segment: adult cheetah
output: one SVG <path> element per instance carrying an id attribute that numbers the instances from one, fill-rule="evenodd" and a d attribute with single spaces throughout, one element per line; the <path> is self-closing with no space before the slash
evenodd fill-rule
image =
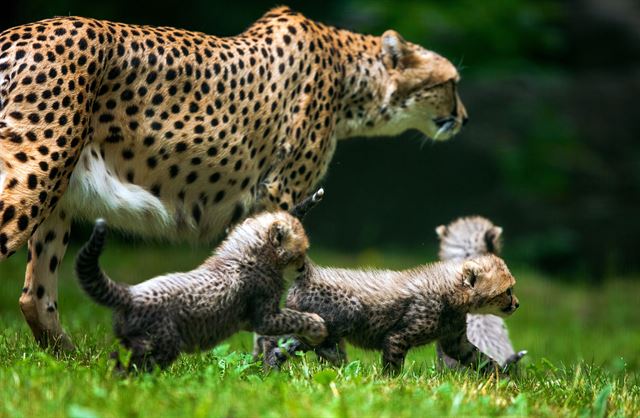
<path id="1" fill-rule="evenodd" d="M 139 26 L 77 17 L 59 17 L 8 29 L 0 35 L 0 261 L 28 242 L 28 263 L 20 307 L 40 345 L 73 346 L 60 327 L 57 305 L 57 269 L 67 247 L 71 219 L 105 218 L 111 226 L 143 236 L 195 242 L 219 239 L 227 227 L 259 209 L 288 208 L 310 193 L 326 172 L 338 139 L 360 136 L 395 135 L 414 127 L 434 139 L 445 140 L 456 134 L 468 117 L 456 91 L 459 75 L 447 59 L 405 40 L 391 29 L 380 36 L 362 35 L 317 23 L 285 7 L 273 9 L 238 36 L 223 38 L 166 27 Z"/>

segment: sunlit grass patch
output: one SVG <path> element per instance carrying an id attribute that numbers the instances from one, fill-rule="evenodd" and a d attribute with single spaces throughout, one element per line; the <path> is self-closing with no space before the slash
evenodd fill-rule
<path id="1" fill-rule="evenodd" d="M 338 370 L 321 365 L 312 353 L 295 357 L 278 373 L 265 374 L 260 364 L 252 361 L 251 355 L 251 334 L 240 333 L 214 349 L 182 356 L 167 370 L 121 378 L 114 376 L 108 353 L 119 349 L 112 336 L 109 310 L 97 306 L 81 293 L 72 275 L 70 256 L 62 264 L 60 301 L 63 323 L 79 349 L 60 358 L 38 349 L 20 315 L 17 303 L 24 259 L 13 258 L 0 266 L 0 404 L 0 417 L 109 417 L 136 416 L 337 417 L 404 417 L 484 415 L 532 416 L 638 416 L 640 412 L 640 361 L 638 357 L 640 312 L 636 305 L 640 286 L 632 281 L 610 280 L 599 288 L 563 283 L 516 266 L 511 268 L 518 281 L 516 290 L 523 307 L 507 321 L 515 348 L 530 350 L 518 374 L 507 380 L 436 368 L 433 346 L 411 350 L 403 374 L 390 379 L 381 372 L 380 354 L 348 347 L 350 362 Z M 209 251 L 141 246 L 132 251 L 112 245 L 102 263 L 115 279 L 134 283 L 164 272 L 194 268 Z M 426 261 L 415 255 L 384 254 L 373 251 L 352 255 L 337 255 L 315 249 L 312 255 L 319 263 L 354 267 L 363 264 L 400 269 Z"/>

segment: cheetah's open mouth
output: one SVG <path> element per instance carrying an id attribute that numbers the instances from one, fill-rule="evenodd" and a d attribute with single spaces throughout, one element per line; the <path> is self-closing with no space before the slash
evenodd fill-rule
<path id="1" fill-rule="evenodd" d="M 453 117 L 447 117 L 443 118 L 437 118 L 433 120 L 434 123 L 438 129 L 434 135 L 433 140 L 438 140 L 440 136 L 449 133 L 453 131 L 456 125 L 456 119 Z"/>
<path id="2" fill-rule="evenodd" d="M 516 311 L 519 306 L 519 302 L 516 301 L 514 304 L 513 300 L 509 305 L 501 309 L 502 312 L 508 315 L 509 315 Z"/>
<path id="3" fill-rule="evenodd" d="M 507 314 L 509 314 L 516 310 L 515 306 L 510 305 L 506 307 L 501 309 L 501 311 Z"/>

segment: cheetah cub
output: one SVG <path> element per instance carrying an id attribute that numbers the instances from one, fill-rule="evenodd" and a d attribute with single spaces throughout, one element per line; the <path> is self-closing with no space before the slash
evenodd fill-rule
<path id="1" fill-rule="evenodd" d="M 105 244 L 106 224 L 101 220 L 97 221 L 90 239 L 81 250 L 76 260 L 76 273 L 83 289 L 95 301 L 114 310 L 114 331 L 123 346 L 131 351 L 130 370 L 134 365 L 137 369 L 148 371 L 156 367 L 165 368 L 173 362 L 180 353 L 209 348 L 240 330 L 249 330 L 268 335 L 295 334 L 311 345 L 320 343 L 327 334 L 323 320 L 316 313 L 303 313 L 290 309 L 279 309 L 280 301 L 286 286 L 283 276 L 285 269 L 298 268 L 303 264 L 308 246 L 308 240 L 300 221 L 289 213 L 281 212 L 263 213 L 246 220 L 231 230 L 228 236 L 202 265 L 189 272 L 168 274 L 131 286 L 114 282 L 107 277 L 97 262 Z"/>
<path id="2" fill-rule="evenodd" d="M 520 304 L 512 291 L 515 281 L 503 260 L 493 254 L 464 261 L 454 260 L 430 264 L 403 271 L 375 270 L 355 270 L 317 267 L 309 259 L 288 293 L 286 304 L 287 308 L 319 314 L 324 320 L 329 334 L 322 344 L 312 346 L 296 339 L 284 350 L 280 348 L 276 337 L 262 337 L 259 341 L 262 345 L 265 365 L 278 368 L 290 354 L 298 350 L 314 350 L 318 356 L 335 365 L 346 362 L 343 338 L 358 347 L 383 351 L 383 368 L 392 374 L 399 371 L 410 348 L 438 341 L 444 352 L 464 366 L 479 366 L 484 371 L 490 371 L 499 365 L 479 351 L 466 337 L 466 313 L 490 313 L 502 316 L 511 315 Z"/>
<path id="3" fill-rule="evenodd" d="M 501 248 L 501 242 L 502 228 L 483 217 L 475 216 L 459 218 L 447 225 L 441 225 L 435 229 L 440 241 L 440 247 L 439 256 L 441 260 L 463 260 L 482 255 L 491 254 L 499 255 Z M 502 365 L 512 362 L 516 364 L 526 353 L 526 349 L 517 353 L 513 349 L 504 320 L 498 316 L 490 314 L 468 314 L 467 319 L 467 339 L 482 352 Z M 438 342 L 437 347 L 438 358 L 451 368 L 457 364 L 454 359 L 446 355 Z"/>

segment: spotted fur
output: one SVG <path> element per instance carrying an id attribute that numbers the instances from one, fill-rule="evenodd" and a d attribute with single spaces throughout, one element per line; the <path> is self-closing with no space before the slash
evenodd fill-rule
<path id="1" fill-rule="evenodd" d="M 436 228 L 436 232 L 440 240 L 440 248 L 439 255 L 441 260 L 462 260 L 488 254 L 500 255 L 502 228 L 494 225 L 489 219 L 478 216 L 460 218 L 447 225 L 442 225 Z M 525 355 L 526 351 L 516 353 L 513 348 L 503 319 L 494 315 L 484 315 L 468 314 L 467 319 L 467 338 L 482 352 L 502 365 L 509 361 L 516 362 Z M 444 360 L 445 365 L 455 364 L 455 360 L 448 357 L 438 344 L 437 349 L 438 357 Z"/>
<path id="2" fill-rule="evenodd" d="M 457 134 L 467 117 L 457 93 L 458 73 L 447 59 L 405 40 L 393 30 L 378 36 L 363 35 L 323 25 L 285 7 L 270 11 L 240 35 L 224 38 L 174 28 L 131 25 L 78 17 L 60 17 L 11 28 L 0 34 L 0 261 L 29 241 L 29 257 L 21 308 L 38 341 L 44 345 L 52 341 L 71 346 L 59 325 L 57 306 L 57 268 L 65 252 L 71 219 L 105 218 L 113 227 L 144 236 L 192 242 L 217 240 L 229 226 L 258 210 L 289 209 L 313 189 L 326 172 L 338 139 L 360 136 L 396 135 L 412 127 L 439 141 Z"/>
<path id="3" fill-rule="evenodd" d="M 303 271 L 288 292 L 286 306 L 291 309 L 316 313 L 324 319 L 329 335 L 321 345 L 312 347 L 295 340 L 288 348 L 289 352 L 313 349 L 321 357 L 335 364 L 346 362 L 344 339 L 358 347 L 383 351 L 383 367 L 390 372 L 399 371 L 410 348 L 438 341 L 445 352 L 462 366 L 479 366 L 485 371 L 494 370 L 497 363 L 484 355 L 466 339 L 466 315 L 470 312 L 489 312 L 504 316 L 511 314 L 518 306 L 518 299 L 510 293 L 515 281 L 504 262 L 493 254 L 468 260 L 440 262 L 404 271 L 374 270 L 351 270 L 318 267 L 308 260 Z M 287 356 L 277 345 L 277 337 L 263 337 L 259 340 L 267 366 L 279 367 Z"/>
<path id="4" fill-rule="evenodd" d="M 122 345 L 132 351 L 130 367 L 148 371 L 156 366 L 167 367 L 180 353 L 209 348 L 240 330 L 249 330 L 267 334 L 296 334 L 310 342 L 319 343 L 326 335 L 326 329 L 319 315 L 278 308 L 285 289 L 284 269 L 299 267 L 304 261 L 308 240 L 299 220 L 282 211 L 274 213 L 264 213 L 246 220 L 233 229 L 227 238 L 201 266 L 189 272 L 164 275 L 130 286 L 114 282 L 106 276 L 98 264 L 98 259 L 104 247 L 106 234 L 106 223 L 101 220 L 96 223 L 91 238 L 81 250 L 76 260 L 76 273 L 85 292 L 96 302 L 113 309 L 114 331 Z"/>

